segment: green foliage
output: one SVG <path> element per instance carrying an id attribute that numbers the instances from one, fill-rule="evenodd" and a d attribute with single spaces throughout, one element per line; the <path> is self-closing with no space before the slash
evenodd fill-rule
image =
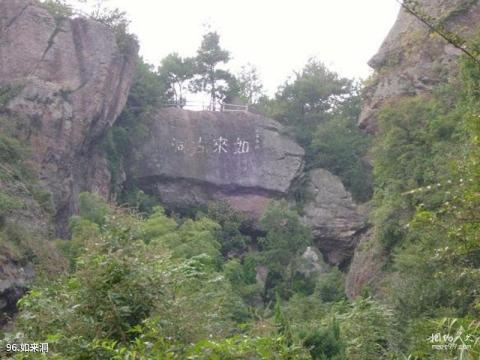
<path id="1" fill-rule="evenodd" d="M 18 165 L 24 160 L 28 152 L 22 144 L 16 139 L 7 136 L 3 134 L 0 134 L 0 162 L 5 164 Z"/>
<path id="2" fill-rule="evenodd" d="M 79 198 L 80 216 L 85 219 L 100 226 L 104 225 L 106 220 L 106 216 L 108 212 L 108 207 L 98 195 L 87 193 L 80 193 Z"/>
<path id="3" fill-rule="evenodd" d="M 370 137 L 359 130 L 357 124 L 360 107 L 360 96 L 353 95 L 334 111 L 330 119 L 317 126 L 310 149 L 307 153 L 309 167 L 314 168 L 318 167 L 327 169 L 334 174 L 339 176 L 347 189 L 351 192 L 354 199 L 363 202 L 369 200 L 372 194 L 372 184 L 370 167 L 366 162 L 365 158 L 370 147 Z"/>
<path id="4" fill-rule="evenodd" d="M 314 199 L 314 195 L 309 187 L 311 178 L 308 173 L 303 175 L 296 178 L 292 183 L 289 190 L 289 195 L 290 199 L 294 202 L 295 206 L 295 210 L 301 215 L 303 215 L 305 205 L 310 201 Z"/>
<path id="5" fill-rule="evenodd" d="M 218 33 L 213 31 L 208 31 L 203 36 L 201 44 L 197 52 L 196 60 L 196 73 L 198 76 L 193 83 L 193 89 L 196 91 L 206 91 L 210 96 L 212 110 L 216 109 L 217 100 L 221 99 L 228 95 L 229 85 L 233 82 L 233 77 L 228 71 L 218 68 L 219 64 L 226 63 L 230 60 L 230 53 L 220 47 L 220 37 Z"/>
<path id="6" fill-rule="evenodd" d="M 3 222 L 5 216 L 13 210 L 22 208 L 22 204 L 21 201 L 7 194 L 0 191 L 0 226 Z"/>
<path id="7" fill-rule="evenodd" d="M 296 72 L 293 79 L 286 82 L 283 86 L 279 88 L 274 101 L 267 102 L 268 115 L 281 122 L 290 126 L 297 140 L 304 148 L 308 148 L 312 140 L 312 136 L 317 125 L 329 118 L 329 112 L 336 107 L 351 90 L 351 81 L 340 77 L 335 73 L 327 69 L 325 65 L 320 62 L 316 59 L 312 57 L 300 72 Z"/>
<path id="8" fill-rule="evenodd" d="M 40 3 L 57 21 L 63 19 L 71 17 L 75 13 L 71 5 L 67 4 L 67 2 L 63 0 L 45 0 Z"/>
<path id="9" fill-rule="evenodd" d="M 163 59 L 159 68 L 158 72 L 168 85 L 168 89 L 172 96 L 178 106 L 183 107 L 186 100 L 184 96 L 184 93 L 186 89 L 186 82 L 194 77 L 195 69 L 195 59 L 191 58 L 182 58 L 176 52 L 168 55 Z"/>
<path id="10" fill-rule="evenodd" d="M 374 177 L 376 186 L 374 200 L 376 207 L 373 214 L 373 221 L 376 226 L 377 237 L 386 248 L 391 248 L 402 242 L 406 235 L 406 227 L 414 212 L 417 205 L 423 203 L 429 208 L 434 207 L 443 200 L 442 196 L 432 196 L 428 193 L 418 193 L 408 197 L 401 195 L 411 189 L 448 182 L 449 178 L 450 168 L 460 154 L 461 148 L 453 145 L 463 141 L 465 135 L 461 127 L 462 108 L 451 109 L 450 104 L 455 100 L 455 84 L 447 88 L 439 89 L 434 99 L 419 97 L 397 101 L 383 109 L 379 117 L 379 134 L 374 145 Z"/>
<path id="11" fill-rule="evenodd" d="M 340 301 L 345 299 L 345 290 L 344 277 L 340 270 L 335 267 L 329 273 L 321 275 L 319 280 L 316 285 L 316 292 L 319 296 L 323 302 L 335 302 Z"/>
<path id="12" fill-rule="evenodd" d="M 267 254 L 266 256 L 270 259 L 282 266 L 290 264 L 290 257 L 302 254 L 311 243 L 311 234 L 309 228 L 302 224 L 297 214 L 288 208 L 288 204 L 284 201 L 279 202 L 272 202 L 265 212 L 260 221 L 262 228 L 266 233 L 266 235 L 262 242 L 263 248 Z"/>
<path id="13" fill-rule="evenodd" d="M 419 97 L 405 100 L 385 110 L 380 118 L 380 130 L 383 137 L 377 141 L 375 171 L 377 186 L 375 197 L 375 223 L 380 240 L 388 246 L 396 245 L 393 254 L 387 289 L 388 299 L 405 325 L 404 334 L 406 352 L 415 358 L 436 358 L 432 353 L 432 344 L 422 340 L 438 333 L 453 335 L 457 347 L 466 337 L 466 332 L 475 333 L 475 325 L 472 321 L 479 316 L 479 297 L 476 288 L 479 280 L 480 252 L 479 248 L 480 220 L 478 216 L 480 203 L 479 131 L 478 110 L 480 69 L 471 59 L 462 63 L 462 81 L 439 88 L 430 99 Z M 474 359 L 479 348 L 474 334 L 470 349 L 456 348 L 445 354 L 446 358 Z M 456 329 L 446 329 L 444 325 L 452 321 L 443 318 L 455 318 L 452 323 L 462 324 Z"/>
<path id="14" fill-rule="evenodd" d="M 266 233 L 265 238 L 261 239 L 260 243 L 262 247 L 262 255 L 269 269 L 266 286 L 266 300 L 273 300 L 273 295 L 277 292 L 283 297 L 288 298 L 291 294 L 297 266 L 299 258 L 311 243 L 312 239 L 310 229 L 301 223 L 298 214 L 288 208 L 288 204 L 284 201 L 271 203 L 260 220 L 261 227 Z"/>
<path id="15" fill-rule="evenodd" d="M 342 341 L 340 335 L 340 328 L 338 323 L 334 319 L 329 327 L 316 329 L 316 330 L 305 336 L 303 344 L 310 352 L 312 359 L 317 360 L 345 359 L 345 345 Z"/>
<path id="16" fill-rule="evenodd" d="M 206 243 L 215 239 L 214 232 L 217 226 L 209 220 L 188 221 L 179 226 L 159 209 L 146 222 L 115 208 L 104 213 L 105 205 L 101 206 L 94 197 L 82 196 L 94 210 L 82 213 L 86 216 L 78 218 L 72 222 L 73 240 L 78 246 L 69 254 L 76 260 L 71 275 L 59 278 L 56 282 L 38 283 L 20 303 L 22 311 L 18 319 L 18 328 L 25 338 L 41 339 L 50 343 L 52 353 L 64 358 L 110 358 L 112 351 L 122 348 L 130 350 L 143 343 L 139 340 L 148 335 L 147 331 L 156 331 L 156 349 L 169 342 L 182 344 L 184 350 L 192 343 L 209 336 L 213 339 L 233 333 L 232 321 L 243 305 L 233 294 L 229 283 L 211 267 Z M 94 223 L 90 219 L 104 223 L 101 227 Z M 190 247 L 198 241 L 197 248 Z M 175 236 L 180 242 L 171 241 Z"/>
<path id="17" fill-rule="evenodd" d="M 159 105 L 168 101 L 169 97 L 167 90 L 169 86 L 154 68 L 153 66 L 147 63 L 143 59 L 139 59 L 134 79 L 125 108 L 121 115 L 119 120 L 121 124 L 128 128 L 145 119 L 148 114 Z"/>
<path id="18" fill-rule="evenodd" d="M 369 136 L 361 132 L 357 126 L 357 120 L 360 113 L 361 99 L 356 86 L 349 80 L 341 77 L 313 57 L 300 72 L 296 72 L 293 78 L 280 87 L 274 99 L 261 98 L 254 109 L 277 120 L 286 125 L 288 130 L 305 150 L 306 169 L 324 168 L 339 176 L 347 189 L 351 192 L 355 200 L 364 202 L 370 199 L 372 191 L 371 169 L 366 159 L 370 144 Z M 308 198 L 306 182 L 299 182 L 293 189 L 293 196 L 300 210 Z"/>
<path id="19" fill-rule="evenodd" d="M 112 177 L 111 187 L 115 191 L 119 190 L 118 178 L 123 170 L 123 164 L 127 156 L 131 156 L 132 143 L 141 142 L 148 134 L 148 125 L 151 120 L 151 113 L 162 104 L 168 102 L 172 95 L 168 93 L 168 85 L 164 78 L 155 71 L 153 66 L 144 62 L 142 58 L 137 61 L 137 67 L 126 105 L 115 124 L 105 138 L 103 145 L 108 161 Z M 146 199 L 140 199 L 136 196 L 138 192 L 134 184 L 128 189 L 124 190 L 128 193 L 120 195 L 120 201 L 129 203 L 133 206 L 140 205 L 144 207 L 141 211 L 149 211 L 151 207 Z"/>
<path id="20" fill-rule="evenodd" d="M 474 359 L 480 355 L 480 324 L 477 319 L 469 318 L 439 318 L 437 319 L 416 319 L 411 323 L 407 333 L 409 334 L 408 343 L 409 353 L 411 357 L 415 358 L 434 359 L 435 357 L 432 353 L 432 346 L 446 346 L 445 357 L 451 359 Z"/>
<path id="21" fill-rule="evenodd" d="M 12 99 L 16 97 L 20 92 L 22 90 L 22 86 L 18 86 L 6 85 L 8 86 L 4 86 L 0 87 L 0 110 L 4 110 L 4 109 Z"/>
<path id="22" fill-rule="evenodd" d="M 397 353 L 399 346 L 399 329 L 393 311 L 386 306 L 370 299 L 360 299 L 353 302 L 348 306 L 347 311 L 338 315 L 338 319 L 345 339 L 347 344 L 347 359 L 386 359 L 391 355 Z"/>
<path id="23" fill-rule="evenodd" d="M 247 64 L 246 66 L 242 66 L 240 73 L 237 76 L 239 91 L 240 100 L 246 104 L 251 105 L 258 103 L 259 99 L 264 95 L 263 90 L 263 84 L 261 83 L 260 76 L 256 67 L 251 64 Z"/>
<path id="24" fill-rule="evenodd" d="M 242 229 L 245 230 L 251 225 L 250 222 L 245 215 L 231 208 L 230 204 L 223 202 L 215 202 L 208 205 L 207 214 L 206 212 L 207 217 L 217 222 L 222 228 L 217 232 L 219 241 L 221 245 L 221 252 L 223 256 L 228 257 L 239 256 L 247 251 L 251 239 L 246 235 L 242 234 Z"/>

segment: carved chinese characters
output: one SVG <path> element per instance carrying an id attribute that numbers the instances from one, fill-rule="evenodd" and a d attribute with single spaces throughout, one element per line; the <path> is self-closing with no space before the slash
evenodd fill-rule
<path id="1" fill-rule="evenodd" d="M 200 136 L 195 140 L 189 140 L 179 139 L 175 137 L 172 138 L 170 144 L 170 150 L 178 154 L 183 154 L 191 156 L 200 155 L 207 155 L 214 154 L 221 155 L 225 154 L 242 155 L 248 154 L 256 150 L 261 150 L 261 142 L 260 135 L 256 132 L 254 141 L 249 141 L 240 136 L 230 137 L 219 136 L 210 138 Z"/>

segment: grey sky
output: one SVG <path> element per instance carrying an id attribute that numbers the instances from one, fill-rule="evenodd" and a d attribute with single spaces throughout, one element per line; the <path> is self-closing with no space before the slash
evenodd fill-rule
<path id="1" fill-rule="evenodd" d="M 293 70 L 301 69 L 309 57 L 316 56 L 331 68 L 348 77 L 365 78 L 370 72 L 367 62 L 375 53 L 395 20 L 399 6 L 394 0 L 276 0 L 244 0 L 240 1 L 218 0 L 109 0 L 108 4 L 126 11 L 132 22 L 131 29 L 139 38 L 141 46 L 141 54 L 148 62 L 158 65 L 161 59 L 169 53 L 176 51 L 185 56 L 193 56 L 200 43 L 204 24 L 208 22 L 220 33 L 222 46 L 231 52 L 233 59 L 229 68 L 236 72 L 244 63 L 250 62 L 257 67 L 267 90 L 271 95 L 283 83 Z"/>

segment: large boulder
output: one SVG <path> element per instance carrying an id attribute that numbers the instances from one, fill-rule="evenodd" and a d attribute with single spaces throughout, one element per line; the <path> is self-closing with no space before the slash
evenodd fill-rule
<path id="1" fill-rule="evenodd" d="M 316 169 L 309 173 L 309 179 L 308 191 L 313 198 L 305 205 L 303 221 L 312 228 L 315 244 L 322 253 L 329 264 L 344 266 L 352 257 L 360 235 L 363 233 L 366 227 L 366 218 L 359 209 L 352 199 L 351 195 L 344 187 L 340 178 L 323 169 Z"/>
<path id="2" fill-rule="evenodd" d="M 81 191 L 94 191 L 105 197 L 109 195 L 110 177 L 105 161 L 98 153 L 98 147 L 94 146 L 114 122 L 125 104 L 134 73 L 138 48 L 135 41 L 127 41 L 119 45 L 115 33 L 104 24 L 84 18 L 62 19 L 54 16 L 35 0 L 0 0 L 0 88 L 10 89 L 15 96 L 1 110 L 3 117 L 8 119 L 0 124 L 0 130 L 13 132 L 31 145 L 33 161 L 43 182 L 53 195 L 56 221 L 59 226 L 59 235 L 65 236 L 67 219 L 77 210 L 77 194 Z"/>
<path id="3" fill-rule="evenodd" d="M 458 57 L 462 54 L 461 50 L 450 44 L 438 35 L 434 35 L 426 25 L 403 8 L 399 14 L 396 22 L 376 55 L 370 60 L 369 65 L 376 70 L 365 93 L 366 100 L 359 121 L 360 127 L 371 133 L 376 133 L 376 116 L 378 111 L 386 101 L 398 97 L 415 95 L 431 91 L 436 85 L 447 82 L 449 78 L 458 72 Z M 476 33 L 480 19 L 480 5 L 478 1 L 451 0 L 418 0 L 418 11 L 432 18 L 431 22 L 442 25 L 446 30 L 457 34 L 467 39 Z"/>
<path id="4" fill-rule="evenodd" d="M 269 200 L 286 196 L 293 181 L 302 172 L 304 152 L 302 148 L 283 134 L 281 125 L 274 121 L 261 116 L 242 112 L 215 112 L 207 111 L 197 112 L 171 108 L 157 110 L 149 126 L 149 134 L 132 149 L 126 172 L 128 181 L 139 185 L 145 192 L 155 195 L 168 206 L 188 207 L 205 204 L 211 200 L 225 200 L 235 208 L 257 217 L 262 214 Z"/>

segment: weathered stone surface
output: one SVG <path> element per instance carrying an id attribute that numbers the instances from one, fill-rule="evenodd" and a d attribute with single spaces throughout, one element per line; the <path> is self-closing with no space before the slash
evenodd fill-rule
<path id="1" fill-rule="evenodd" d="M 328 267 L 323 260 L 322 255 L 313 247 L 309 246 L 302 255 L 300 263 L 298 269 L 299 272 L 308 278 L 314 276 L 324 273 L 328 271 Z"/>
<path id="2" fill-rule="evenodd" d="M 428 27 L 409 13 L 402 9 L 395 24 L 378 52 L 368 64 L 376 71 L 366 91 L 366 99 L 359 120 L 359 126 L 371 133 L 376 132 L 376 113 L 387 100 L 397 97 L 414 95 L 429 92 L 437 85 L 445 82 L 458 71 L 457 59 L 462 52 L 437 35 L 432 34 Z M 476 32 L 480 19 L 480 4 L 474 1 L 456 0 L 421 0 L 417 1 L 423 13 L 427 14 L 443 24 L 445 28 L 467 39 Z"/>
<path id="3" fill-rule="evenodd" d="M 309 188 L 309 192 L 313 195 L 313 199 L 307 203 L 304 209 L 304 214 L 303 221 L 312 228 L 315 244 L 325 256 L 325 260 L 330 264 L 335 265 L 342 265 L 351 258 L 358 241 L 359 235 L 364 231 L 366 218 L 359 212 L 357 205 L 353 201 L 350 193 L 346 191 L 340 179 L 324 169 L 317 169 L 310 172 L 309 176 L 310 180 Z"/>
<path id="4" fill-rule="evenodd" d="M 437 35 L 432 33 L 424 23 L 402 9 L 397 20 L 377 54 L 373 57 L 368 64 L 376 70 L 371 85 L 367 88 L 365 101 L 359 121 L 360 127 L 372 133 L 376 133 L 376 117 L 379 110 L 389 101 L 406 96 L 410 96 L 428 93 L 437 85 L 447 82 L 458 73 L 458 59 L 462 52 Z M 387 257 L 379 244 L 375 241 L 373 231 L 370 231 L 361 236 L 360 244 L 356 250 L 346 280 L 346 293 L 351 298 L 358 296 L 365 286 L 369 286 L 378 294 L 378 287 L 383 276 L 382 269 L 387 261 Z M 423 12 L 443 25 L 447 30 L 457 34 L 463 38 L 468 39 L 477 32 L 480 21 L 480 5 L 479 1 L 449 0 L 419 0 L 418 3 Z"/>
<path id="5" fill-rule="evenodd" d="M 355 251 L 355 253 L 345 280 L 345 291 L 348 298 L 352 299 L 360 295 L 361 295 L 363 289 L 368 286 L 373 291 L 377 293 L 380 284 L 384 274 L 382 270 L 388 260 L 387 254 L 380 244 L 375 241 L 373 231 L 369 230 L 361 236 L 359 243 Z"/>
<path id="6" fill-rule="evenodd" d="M 21 296 L 23 295 L 27 288 L 27 284 L 32 280 L 35 274 L 32 265 L 28 264 L 24 267 L 19 264 L 4 254 L 0 255 L 0 326 L 5 325 L 9 320 L 8 315 L 14 312 L 16 308 L 16 303 Z"/>
<path id="7" fill-rule="evenodd" d="M 80 18 L 58 20 L 34 0 L 0 0 L 0 87 L 13 86 L 19 88 L 20 94 L 9 102 L 6 110 L 20 137 L 32 145 L 33 158 L 42 180 L 53 195 L 57 222 L 60 226 L 59 235 L 65 235 L 66 220 L 76 209 L 77 194 L 81 191 L 94 190 L 107 198 L 110 178 L 104 162 L 98 155 L 98 148 L 92 147 L 114 122 L 125 104 L 135 67 L 137 46 L 134 42 L 121 50 L 117 44 L 115 34 L 104 25 L 96 21 Z"/>
<path id="8" fill-rule="evenodd" d="M 283 135 L 281 125 L 274 121 L 254 114 L 239 112 L 198 112 L 173 109 L 158 109 L 149 128 L 149 135 L 134 148 L 126 170 L 127 178 L 139 184 L 145 192 L 158 196 L 165 204 L 184 207 L 204 204 L 211 200 L 225 199 L 235 208 L 257 217 L 262 213 L 269 199 L 286 196 L 292 182 L 302 171 L 304 151 L 300 146 Z"/>
<path id="9" fill-rule="evenodd" d="M 53 197 L 54 223 L 58 226 L 57 235 L 66 236 L 67 219 L 76 211 L 79 191 L 95 191 L 107 199 L 109 195 L 110 175 L 105 159 L 101 154 L 101 137 L 114 122 L 125 104 L 135 68 L 137 48 L 135 41 L 120 50 L 115 34 L 104 25 L 95 21 L 79 18 L 58 20 L 34 0 L 0 0 L 0 88 L 11 90 L 12 98 L 0 108 L 0 130 L 24 140 L 31 148 L 31 163 L 39 175 L 41 184 L 50 191 Z M 2 192 L 22 201 L 22 206 L 3 219 L 12 230 L 25 229 L 27 238 L 31 237 L 32 244 L 21 244 L 34 256 L 51 256 L 43 262 L 51 262 L 52 267 L 60 271 L 65 265 L 52 247 L 47 243 L 40 243 L 53 235 L 52 222 L 49 215 L 32 195 L 32 191 L 19 180 L 9 181 L 1 179 L 0 186 Z M 16 302 L 27 288 L 35 273 L 35 267 L 19 252 L 11 252 L 7 246 L 2 244 L 0 251 L 0 325 L 8 319 L 8 314 L 15 311 Z"/>

